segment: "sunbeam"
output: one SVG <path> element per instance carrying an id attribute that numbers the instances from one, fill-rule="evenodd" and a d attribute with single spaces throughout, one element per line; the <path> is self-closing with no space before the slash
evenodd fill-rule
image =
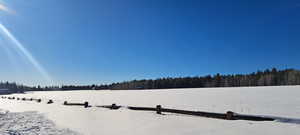
<path id="1" fill-rule="evenodd" d="M 13 43 L 11 44 L 14 45 L 16 47 L 17 51 L 21 52 L 29 61 L 41 74 L 44 78 L 45 79 L 50 83 L 54 82 L 53 81 L 51 78 L 51 77 L 48 73 L 39 63 L 27 49 L 19 42 L 5 26 L 1 23 L 0 22 L 0 26 L 1 34 Z"/>

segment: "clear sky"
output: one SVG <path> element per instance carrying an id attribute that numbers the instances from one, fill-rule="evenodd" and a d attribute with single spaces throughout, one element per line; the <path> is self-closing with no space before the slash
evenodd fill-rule
<path id="1" fill-rule="evenodd" d="M 300 0 L 0 0 L 10 12 L 0 12 L 0 21 L 31 54 L 48 73 L 56 84 L 98 84 L 137 79 L 149 78 L 191 76 L 220 73 L 224 74 L 247 73 L 261 69 L 275 67 L 280 69 L 287 68 L 293 68 L 300 69 Z M 30 85 L 46 84 L 43 77 L 24 55 L 19 51 L 1 34 L 0 41 L 0 80 L 14 81 Z"/>

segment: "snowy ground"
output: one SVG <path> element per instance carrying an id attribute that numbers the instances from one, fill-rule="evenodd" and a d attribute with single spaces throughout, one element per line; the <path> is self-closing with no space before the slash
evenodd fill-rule
<path id="1" fill-rule="evenodd" d="M 14 112 L 37 111 L 40 116 L 45 115 L 47 118 L 55 123 L 51 127 L 56 126 L 56 129 L 65 129 L 59 131 L 69 131 L 67 134 L 74 133 L 67 129 L 86 135 L 155 135 L 164 135 L 168 134 L 179 135 L 183 134 L 188 135 L 204 134 L 209 135 L 233 135 L 237 134 L 252 135 L 268 134 L 279 135 L 296 135 L 300 133 L 300 86 L 284 86 L 280 87 L 266 87 L 244 88 L 216 88 L 194 89 L 162 90 L 128 91 L 73 91 L 63 92 L 59 91 L 53 92 L 38 92 L 22 94 L 9 95 L 17 97 L 38 98 L 43 98 L 42 104 L 30 101 L 21 101 L 4 99 L 0 99 L 0 108 Z M 230 110 L 238 113 L 254 115 L 266 115 L 272 117 L 278 117 L 277 121 L 266 122 L 238 121 L 231 121 L 172 114 L 162 115 L 158 115 L 153 112 L 144 112 L 128 110 L 124 108 L 119 110 L 110 110 L 96 107 L 86 108 L 74 106 L 62 106 L 63 101 L 78 102 L 88 101 L 93 105 L 108 105 L 114 103 L 119 105 L 144 106 L 153 107 L 159 104 L 169 108 L 217 112 L 224 113 Z M 54 99 L 54 104 L 48 105 L 45 103 L 47 99 Z M 17 114 L 24 115 L 29 112 L 24 113 L 12 113 L 12 115 Z M 49 121 L 44 118 L 40 121 Z M 42 129 L 44 125 L 38 127 Z M 27 115 L 25 117 L 32 117 Z"/>
<path id="2" fill-rule="evenodd" d="M 3 135 L 50 135 L 48 134 L 57 135 L 74 135 L 78 134 L 74 132 L 67 129 L 60 129 L 56 127 L 54 123 L 46 118 L 42 115 L 37 113 L 38 112 L 31 112 L 13 113 L 5 111 L 0 112 L 0 134 Z"/>

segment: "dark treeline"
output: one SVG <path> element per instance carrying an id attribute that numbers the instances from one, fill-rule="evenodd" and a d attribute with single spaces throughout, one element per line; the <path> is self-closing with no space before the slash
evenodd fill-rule
<path id="1" fill-rule="evenodd" d="M 24 89 L 28 89 L 28 87 L 21 85 L 17 85 L 14 81 L 13 83 L 5 82 L 0 82 L 0 94 L 11 93 L 20 93 L 24 92 Z"/>
<path id="2" fill-rule="evenodd" d="M 148 89 L 161 89 L 184 88 L 197 88 L 220 87 L 236 87 L 259 86 L 268 86 L 291 85 L 300 85 L 300 71 L 294 69 L 278 70 L 275 68 L 271 69 L 267 69 L 263 71 L 259 71 L 247 74 L 223 75 L 219 74 L 203 76 L 189 77 L 167 78 L 136 80 L 122 82 L 102 85 L 74 85 L 52 86 L 43 87 L 39 86 L 35 87 L 31 87 L 20 85 L 15 84 L 17 83 L 0 82 L 0 89 L 4 90 L 7 89 L 17 91 L 37 91 L 60 90 L 105 90 L 109 89 L 114 90 L 125 90 Z"/>
<path id="3" fill-rule="evenodd" d="M 114 83 L 109 86 L 110 89 L 161 89 L 184 88 L 196 88 L 219 87 L 236 87 L 259 86 L 268 86 L 291 85 L 300 85 L 300 71 L 292 69 L 280 70 L 279 71 L 275 68 L 271 69 L 267 69 L 263 71 L 259 71 L 248 74 L 224 75 L 217 74 L 212 76 L 212 75 L 203 76 L 197 77 L 190 77 L 168 78 L 162 78 L 154 80 L 151 79 L 147 80 L 135 80 L 126 82 L 118 83 Z"/>
<path id="4" fill-rule="evenodd" d="M 81 86 L 67 85 L 69 86 L 65 85 L 61 87 L 61 90 L 105 90 L 110 89 L 110 85 L 89 85 Z"/>

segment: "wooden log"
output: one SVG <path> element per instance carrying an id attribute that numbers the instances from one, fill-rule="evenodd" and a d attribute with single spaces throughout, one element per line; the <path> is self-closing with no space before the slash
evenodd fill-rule
<path id="1" fill-rule="evenodd" d="M 185 110 L 169 109 L 164 108 L 163 107 L 162 112 L 174 113 L 188 115 L 198 116 L 212 118 L 222 119 L 226 119 L 226 115 L 221 113 L 204 112 L 200 111 L 189 111 Z"/>
<path id="2" fill-rule="evenodd" d="M 77 106 L 85 106 L 85 104 L 83 103 L 68 103 L 63 105 Z"/>
<path id="3" fill-rule="evenodd" d="M 135 110 L 146 111 L 156 111 L 156 108 L 151 107 L 153 108 L 149 107 L 138 107 L 128 106 L 127 108 L 131 110 Z"/>
<path id="4" fill-rule="evenodd" d="M 273 121 L 276 119 L 273 118 L 260 116 L 256 116 L 244 115 L 237 115 L 233 117 L 236 119 L 234 120 L 242 120 L 257 121 Z"/>
<path id="5" fill-rule="evenodd" d="M 98 107 L 107 108 L 112 110 L 116 110 L 122 107 L 123 106 L 119 106 L 115 104 L 111 104 L 113 105 L 107 105 L 99 106 L 95 106 Z"/>
<path id="6" fill-rule="evenodd" d="M 21 98 L 22 101 L 32 101 L 34 99 L 32 98 L 28 99 L 24 97 L 25 98 Z"/>
<path id="7" fill-rule="evenodd" d="M 90 107 L 88 103 L 89 102 L 79 103 L 69 103 L 66 101 L 64 101 L 63 105 L 74 106 L 84 106 L 85 108 Z"/>

